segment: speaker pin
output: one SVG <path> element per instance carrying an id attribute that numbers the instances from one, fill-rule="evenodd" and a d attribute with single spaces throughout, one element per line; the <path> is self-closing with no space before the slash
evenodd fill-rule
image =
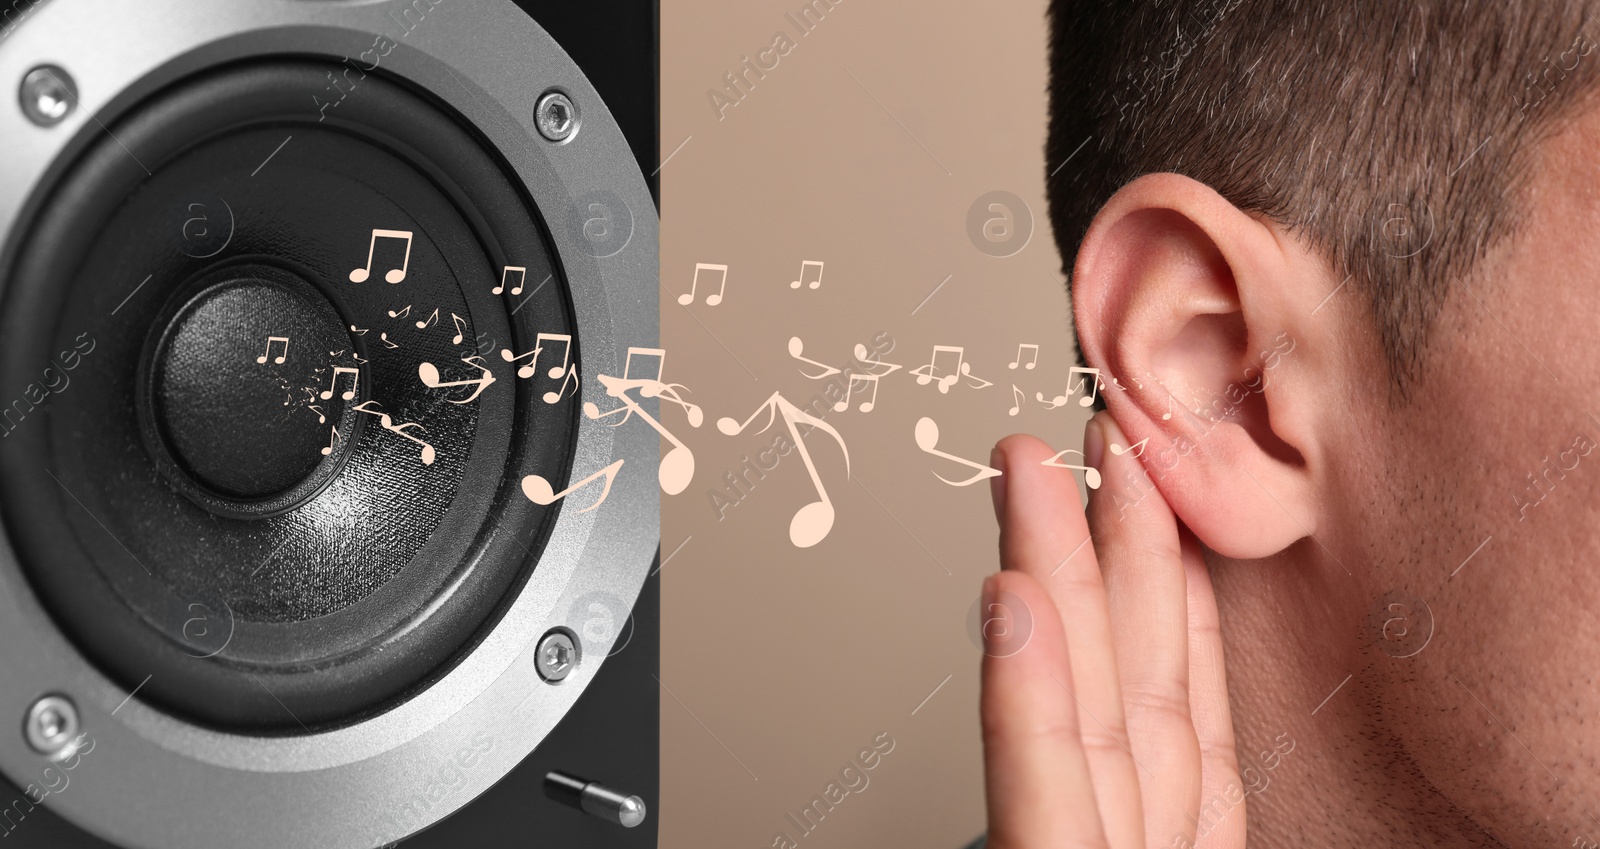
<path id="1" fill-rule="evenodd" d="M 594 816 L 630 828 L 634 827 L 643 822 L 647 814 L 645 803 L 638 795 L 626 795 L 597 783 L 557 771 L 548 773 L 545 779 L 545 793 L 550 798 Z"/>

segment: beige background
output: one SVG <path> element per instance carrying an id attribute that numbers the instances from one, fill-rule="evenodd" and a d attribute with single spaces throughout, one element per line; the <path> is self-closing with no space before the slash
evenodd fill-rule
<path id="1" fill-rule="evenodd" d="M 801 0 L 667 0 L 662 5 L 662 333 L 669 381 L 686 385 L 707 416 L 700 429 L 689 429 L 681 410 L 663 409 L 664 421 L 696 454 L 696 476 L 686 493 L 663 499 L 664 594 L 662 847 L 766 847 L 782 829 L 802 847 L 958 847 L 984 828 L 977 707 L 979 655 L 966 624 L 983 576 L 998 568 L 987 483 L 953 489 L 933 477 L 964 478 L 968 470 L 919 451 L 912 432 L 921 415 L 938 421 L 941 450 L 985 463 L 994 440 L 1018 429 L 1036 433 L 1058 448 L 1079 448 L 1086 411 L 1074 404 L 1048 413 L 1033 398 L 1061 394 L 1071 357 L 1069 312 L 1044 205 L 1042 154 L 1047 106 L 1044 1 L 969 4 L 842 0 L 803 36 L 788 17 Z M 796 549 L 787 538 L 790 517 L 816 495 L 797 453 L 785 458 L 719 521 L 708 492 L 735 495 L 724 478 L 786 430 L 725 436 L 715 428 L 722 415 L 743 421 L 775 391 L 802 407 L 821 390 L 786 353 L 789 336 L 803 337 L 807 356 L 843 368 L 855 346 L 886 332 L 896 343 L 886 360 L 907 368 L 883 379 L 875 411 L 827 413 L 850 449 L 850 477 L 834 441 L 817 430 L 806 441 L 838 514 L 830 536 L 812 549 Z M 1032 209 L 1033 235 L 1021 252 L 1000 260 L 982 253 L 968 237 L 967 212 L 979 196 L 996 189 L 1015 193 Z M 861 792 L 851 794 L 808 836 L 786 818 L 826 791 L 852 757 L 886 731 L 896 742 Z M 745 60 L 769 48 L 780 31 L 796 43 L 720 120 L 707 95 Z M 986 389 L 921 387 L 906 372 L 927 362 L 934 344 L 965 346 L 973 374 L 995 383 Z M 699 262 L 729 265 L 726 299 L 717 306 L 677 304 Z M 803 259 L 827 263 L 820 289 L 790 289 Z M 1008 369 L 1020 342 L 1042 346 L 1036 370 Z M 1013 382 L 1028 394 L 1020 416 L 1009 417 Z"/>

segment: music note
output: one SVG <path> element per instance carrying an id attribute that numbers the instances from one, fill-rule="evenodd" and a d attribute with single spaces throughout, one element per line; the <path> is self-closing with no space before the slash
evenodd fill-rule
<path id="1" fill-rule="evenodd" d="M 881 377 L 892 373 L 902 368 L 901 364 L 890 364 L 873 357 L 864 344 L 856 343 L 854 350 L 855 359 L 865 366 L 875 367 L 886 366 L 885 370 L 880 372 L 876 371 L 872 372 Z"/>
<path id="2" fill-rule="evenodd" d="M 808 548 L 821 542 L 830 532 L 836 513 L 807 448 L 796 427 L 797 424 L 807 424 L 828 434 L 839 444 L 846 464 L 846 475 L 849 476 L 849 455 L 843 438 L 831 425 L 802 411 L 782 396 L 780 392 L 775 392 L 742 424 L 727 416 L 718 421 L 718 429 L 729 437 L 741 433 L 764 411 L 770 413 L 767 423 L 757 432 L 763 432 L 771 426 L 781 414 L 793 443 L 797 448 L 818 494 L 818 500 L 801 507 L 791 520 L 790 535 L 792 544 L 800 548 Z"/>
<path id="3" fill-rule="evenodd" d="M 660 348 L 646 348 L 629 346 L 625 362 L 623 380 L 631 381 L 639 387 L 641 398 L 661 398 L 683 408 L 692 427 L 698 428 L 703 420 L 703 412 L 699 406 L 683 399 L 678 390 L 688 391 L 683 385 L 664 382 L 665 350 Z M 632 367 L 635 357 L 654 359 L 653 374 L 647 378 L 632 374 Z M 623 405 L 605 413 L 601 417 L 623 412 L 625 416 L 613 426 L 617 426 L 631 418 L 632 413 Z M 608 378 L 602 375 L 598 378 L 603 382 Z"/>
<path id="4" fill-rule="evenodd" d="M 1090 387 L 1087 394 L 1079 399 L 1079 406 L 1088 407 L 1094 403 L 1097 390 L 1102 384 L 1099 370 L 1094 368 L 1070 367 L 1068 384 L 1065 393 L 1055 397 L 1051 402 L 1044 402 L 1043 393 L 1036 393 L 1036 400 L 1046 403 L 1046 409 L 1055 409 L 1064 405 L 1076 392 L 1081 392 L 1086 384 Z M 1089 377 L 1080 377 L 1076 383 L 1072 382 L 1070 375 L 1085 375 Z"/>
<path id="5" fill-rule="evenodd" d="M 387 332 L 380 332 L 380 341 L 389 349 L 395 349 L 400 346 L 396 343 L 392 342 L 387 336 Z"/>
<path id="6" fill-rule="evenodd" d="M 466 333 L 465 320 L 453 313 L 452 312 L 451 317 L 455 325 L 457 332 L 452 340 L 452 344 L 459 345 L 463 342 Z"/>
<path id="7" fill-rule="evenodd" d="M 693 302 L 700 277 L 701 271 L 712 271 L 721 273 L 721 281 L 717 293 L 708 296 L 703 300 L 707 306 L 716 306 L 723 300 L 727 279 L 728 265 L 722 264 L 696 263 L 695 270 L 690 292 L 678 297 L 679 305 L 687 305 Z"/>
<path id="8" fill-rule="evenodd" d="M 385 279 L 389 284 L 397 284 L 406 278 L 413 237 L 413 232 L 395 230 L 373 229 L 369 246 L 369 255 L 365 266 L 351 271 L 348 279 L 354 283 L 365 282 L 370 276 L 376 243 L 382 238 L 404 239 L 406 244 L 404 257 L 401 265 L 386 272 Z"/>
<path id="9" fill-rule="evenodd" d="M 524 478 L 521 485 L 524 495 L 535 504 L 547 506 L 603 476 L 606 481 L 601 495 L 591 506 L 575 512 L 581 514 L 592 510 L 600 506 L 608 495 L 615 477 L 624 463 L 624 458 L 619 460 L 559 493 L 555 493 L 547 480 L 540 475 L 530 475 Z"/>
<path id="10" fill-rule="evenodd" d="M 818 374 L 810 374 L 802 369 L 801 374 L 811 379 L 824 379 L 833 375 L 842 373 L 840 369 L 803 357 L 804 344 L 800 337 L 792 336 L 788 343 L 788 351 L 791 357 L 809 364 L 823 369 L 824 371 Z"/>
<path id="11" fill-rule="evenodd" d="M 511 273 L 516 272 L 519 278 L 517 285 L 511 291 L 512 296 L 519 295 L 522 291 L 525 284 L 526 269 L 524 267 L 512 266 L 505 266 L 502 275 L 502 279 L 499 285 L 492 289 L 492 294 L 499 295 L 505 291 L 506 287 L 506 283 Z"/>
<path id="12" fill-rule="evenodd" d="M 1125 454 L 1135 457 L 1139 457 L 1146 446 L 1149 438 L 1148 437 L 1130 446 L 1122 446 L 1112 443 L 1108 446 L 1112 454 L 1117 456 L 1121 456 Z"/>
<path id="13" fill-rule="evenodd" d="M 557 390 L 547 391 L 543 397 L 545 404 L 556 404 L 566 395 L 566 389 L 568 385 L 572 385 L 574 397 L 579 387 L 577 367 L 574 365 L 567 370 L 567 378 Z"/>
<path id="14" fill-rule="evenodd" d="M 532 351 L 518 355 L 513 353 L 509 348 L 501 349 L 501 358 L 509 363 L 524 359 L 532 359 L 529 363 L 518 368 L 517 378 L 526 379 L 533 377 L 537 370 L 538 357 L 542 352 L 545 340 L 562 342 L 565 347 L 562 364 L 551 368 L 548 375 L 551 379 L 561 378 L 567 371 L 571 348 L 571 335 L 565 334 L 538 333 L 536 337 L 536 346 Z"/>
<path id="15" fill-rule="evenodd" d="M 640 393 L 645 397 L 658 397 L 676 404 L 683 408 L 692 427 L 699 427 L 703 419 L 703 412 L 699 406 L 685 400 L 678 394 L 677 390 L 687 388 L 677 384 L 667 384 L 657 381 L 653 381 Z"/>
<path id="16" fill-rule="evenodd" d="M 351 400 L 355 397 L 357 388 L 359 384 L 360 371 L 356 368 L 344 367 L 335 367 L 333 370 L 329 389 L 320 393 L 319 397 L 325 400 L 331 399 L 337 387 L 338 379 L 341 374 L 350 374 L 352 378 L 350 389 L 341 395 L 343 400 Z"/>
<path id="17" fill-rule="evenodd" d="M 350 325 L 350 330 L 357 335 L 365 336 L 369 331 L 369 329 L 363 328 L 359 328 L 355 325 Z"/>
<path id="18" fill-rule="evenodd" d="M 880 375 L 852 375 L 850 378 L 845 398 L 834 405 L 834 411 L 843 411 L 847 408 L 855 386 L 857 382 L 869 382 L 872 387 L 872 397 L 859 405 L 859 411 L 865 413 L 874 410 Z"/>
<path id="19" fill-rule="evenodd" d="M 337 442 L 339 436 L 339 432 L 336 425 L 331 428 L 330 442 L 328 446 L 321 449 L 322 456 L 330 456 Z"/>
<path id="20" fill-rule="evenodd" d="M 378 417 L 382 428 L 397 435 L 421 445 L 420 460 L 424 465 L 432 465 L 436 458 L 436 451 L 434 446 L 419 438 L 404 432 L 408 428 L 415 428 L 425 432 L 425 428 L 416 423 L 402 423 L 398 425 L 394 424 L 392 417 L 378 409 L 366 409 L 370 405 L 376 407 L 379 403 L 375 401 L 368 401 L 354 408 L 356 412 L 369 414 Z"/>
<path id="21" fill-rule="evenodd" d="M 1029 343 L 1019 345 L 1016 360 L 1009 364 L 1009 368 L 1016 369 L 1021 361 L 1021 354 L 1024 349 L 1032 349 L 1033 355 L 1032 360 L 1022 366 L 1026 369 L 1031 370 L 1036 367 L 1039 351 L 1039 345 Z"/>
<path id="22" fill-rule="evenodd" d="M 790 282 L 790 288 L 799 289 L 803 282 L 808 282 L 809 289 L 819 289 L 824 268 L 824 263 L 820 261 L 803 261 L 799 279 Z M 808 271 L 815 269 L 815 278 L 807 281 Z"/>
<path id="23" fill-rule="evenodd" d="M 586 416 L 595 421 L 626 410 L 627 414 L 622 421 L 636 414 L 675 446 L 661 458 L 658 470 L 658 481 L 662 491 L 668 495 L 677 495 L 684 491 L 692 480 L 695 467 L 694 458 L 691 450 L 641 407 L 639 403 L 625 393 L 631 389 L 640 389 L 645 398 L 662 394 L 659 380 L 620 379 L 600 373 L 597 377 L 609 396 L 620 400 L 623 406 L 602 414 L 594 402 L 585 402 L 583 408 Z M 690 416 L 691 426 L 698 427 L 701 420 L 696 406 Z"/>
<path id="24" fill-rule="evenodd" d="M 1084 465 L 1074 465 L 1060 462 L 1061 458 L 1068 453 L 1078 454 L 1080 458 L 1084 456 L 1081 451 L 1066 449 L 1058 453 L 1049 459 L 1041 462 L 1043 466 L 1083 471 L 1085 483 L 1089 489 L 1098 489 L 1102 482 L 1101 476 L 1098 470 Z"/>
<path id="25" fill-rule="evenodd" d="M 928 364 L 908 372 L 917 376 L 917 385 L 927 385 L 934 380 L 938 381 L 938 389 L 943 394 L 947 394 L 950 387 L 959 379 L 964 361 L 964 347 L 935 345 Z M 954 353 L 957 358 L 956 366 L 946 375 L 938 375 L 937 363 L 940 353 Z"/>
<path id="26" fill-rule="evenodd" d="M 282 342 L 282 353 L 273 360 L 275 364 L 282 364 L 286 361 L 289 339 L 285 337 L 269 336 L 267 340 L 266 349 L 264 354 L 256 359 L 257 364 L 265 364 L 270 356 L 274 342 Z"/>
<path id="27" fill-rule="evenodd" d="M 416 322 L 417 330 L 425 329 L 436 321 L 439 316 L 439 309 L 436 308 L 426 321 L 420 321 Z"/>
<path id="28" fill-rule="evenodd" d="M 570 360 L 572 337 L 568 334 L 558 334 L 538 333 L 536 337 L 536 350 L 542 349 L 543 342 L 547 340 L 562 343 L 564 347 L 563 352 L 563 357 L 561 365 L 551 367 L 547 376 L 552 379 L 559 379 L 571 369 Z"/>
<path id="29" fill-rule="evenodd" d="M 1161 416 L 1162 420 L 1170 420 L 1172 416 L 1172 408 L 1174 397 L 1169 392 L 1168 405 L 1168 410 Z"/>
<path id="30" fill-rule="evenodd" d="M 946 479 L 934 472 L 936 478 L 951 486 L 966 486 L 1002 474 L 999 470 L 937 450 L 936 446 L 939 439 L 939 429 L 935 421 L 928 417 L 923 417 L 916 423 L 914 434 L 916 443 L 920 449 L 926 453 L 956 462 L 977 470 L 973 477 L 960 481 L 953 481 Z"/>
<path id="31" fill-rule="evenodd" d="M 660 348 L 647 348 L 630 346 L 627 351 L 623 378 L 629 380 L 645 380 L 661 385 L 660 381 L 664 380 L 664 370 L 665 350 Z M 654 373 L 650 378 L 644 378 L 632 374 L 632 364 L 635 356 L 643 358 L 654 358 L 655 362 Z M 651 397 L 648 393 L 645 397 Z"/>
<path id="32" fill-rule="evenodd" d="M 391 310 L 387 312 L 388 316 L 393 319 L 408 317 L 413 307 L 409 304 L 402 309 L 398 311 Z"/>
<path id="33" fill-rule="evenodd" d="M 319 419 L 319 424 L 326 423 L 326 418 L 323 410 L 318 405 L 307 405 L 307 409 L 316 413 Z"/>
<path id="34" fill-rule="evenodd" d="M 424 385 L 430 388 L 449 388 L 463 386 L 471 386 L 475 388 L 470 396 L 461 400 L 445 399 L 451 403 L 465 404 L 476 400 L 488 386 L 492 385 L 496 379 L 481 356 L 474 355 L 461 359 L 464 364 L 472 365 L 481 371 L 480 377 L 458 381 L 444 382 L 438 369 L 432 362 L 421 362 L 418 367 L 419 376 Z"/>
<path id="35" fill-rule="evenodd" d="M 969 362 L 962 362 L 960 368 L 960 374 L 964 377 L 977 383 L 971 388 L 980 389 L 993 385 L 992 381 L 988 381 L 971 374 L 971 366 Z"/>
<path id="36" fill-rule="evenodd" d="M 1008 415 L 1013 416 L 1018 415 L 1021 407 L 1025 401 L 1025 394 L 1013 383 L 1014 400 L 1014 404 L 1010 409 Z"/>

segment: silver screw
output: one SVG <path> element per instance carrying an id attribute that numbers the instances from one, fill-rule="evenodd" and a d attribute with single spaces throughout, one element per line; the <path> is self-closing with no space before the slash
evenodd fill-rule
<path id="1" fill-rule="evenodd" d="M 42 65 L 28 72 L 23 79 L 19 94 L 20 104 L 26 116 L 35 124 L 42 127 L 50 127 L 62 121 L 76 106 L 78 100 L 76 87 L 70 75 L 64 70 L 56 66 Z"/>
<path id="2" fill-rule="evenodd" d="M 543 136 L 553 142 L 564 142 L 573 137 L 578 129 L 578 115 L 576 107 L 566 95 L 558 91 L 552 90 L 542 95 L 538 101 L 535 111 L 535 116 L 538 129 Z"/>
<path id="3" fill-rule="evenodd" d="M 39 754 L 54 758 L 70 753 L 69 749 L 79 730 L 79 718 L 75 707 L 71 701 L 64 696 L 51 694 L 40 698 L 31 705 L 26 716 L 24 730 L 26 739 L 30 747 Z"/>
<path id="4" fill-rule="evenodd" d="M 543 637 L 537 648 L 536 655 L 539 674 L 547 681 L 554 682 L 565 679 L 575 667 L 578 659 L 577 647 L 573 639 L 567 632 L 560 630 L 552 630 Z"/>

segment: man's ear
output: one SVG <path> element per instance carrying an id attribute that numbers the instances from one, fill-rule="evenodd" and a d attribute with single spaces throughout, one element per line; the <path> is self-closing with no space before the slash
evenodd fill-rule
<path id="1" fill-rule="evenodd" d="M 1256 559 L 1274 554 L 1317 531 L 1317 474 L 1324 421 L 1349 399 L 1333 398 L 1332 359 L 1318 356 L 1333 332 L 1332 309 L 1317 317 L 1318 305 L 1335 287 L 1326 261 L 1269 221 L 1243 212 L 1204 184 L 1176 174 L 1153 174 L 1130 182 L 1101 209 L 1081 244 L 1072 281 L 1075 321 L 1087 363 L 1103 371 L 1105 402 L 1130 444 L 1105 446 L 1119 453 L 1138 451 L 1146 471 L 1179 518 L 1208 547 L 1227 558 Z"/>

